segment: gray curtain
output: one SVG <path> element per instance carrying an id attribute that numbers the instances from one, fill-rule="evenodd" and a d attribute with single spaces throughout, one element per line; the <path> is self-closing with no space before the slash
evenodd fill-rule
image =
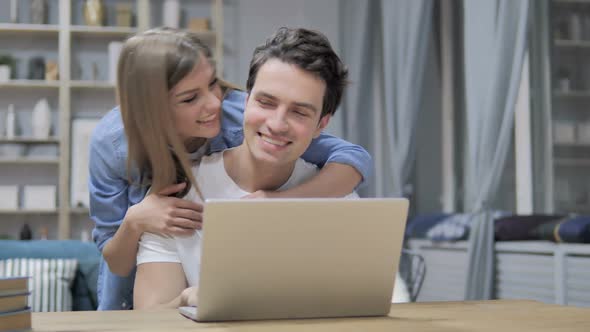
<path id="1" fill-rule="evenodd" d="M 533 162 L 533 199 L 535 212 L 550 213 L 554 212 L 553 201 L 553 162 L 552 158 L 553 148 L 551 117 L 552 108 L 551 69 L 549 55 L 551 51 L 550 47 L 549 16 L 550 5 L 548 0 L 536 0 L 531 2 L 530 50 L 529 55 L 530 59 L 531 105 L 532 148 Z"/>
<path id="2" fill-rule="evenodd" d="M 344 0 L 341 4 L 341 20 L 343 28 L 341 38 L 344 62 L 349 65 L 352 84 L 347 90 L 343 104 L 344 122 L 344 135 L 347 139 L 364 145 L 373 155 L 376 167 L 374 181 L 371 185 L 368 195 L 397 197 L 411 195 L 410 179 L 415 157 L 415 131 L 417 115 L 421 105 L 424 74 L 430 41 L 433 4 L 432 0 L 398 0 L 364 1 Z"/>
<path id="3" fill-rule="evenodd" d="M 493 263 L 493 221 L 490 210 L 490 204 L 497 192 L 506 161 L 513 130 L 514 110 L 519 88 L 522 65 L 527 47 L 527 40 L 526 36 L 529 0 L 469 0 L 464 2 L 464 57 L 466 141 L 464 164 L 464 210 L 473 214 L 472 226 L 469 241 L 467 281 L 465 297 L 469 300 L 492 298 L 494 268 Z"/>

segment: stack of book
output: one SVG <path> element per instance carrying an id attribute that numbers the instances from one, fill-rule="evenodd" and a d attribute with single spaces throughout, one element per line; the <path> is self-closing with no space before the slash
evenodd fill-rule
<path id="1" fill-rule="evenodd" d="M 0 278 L 0 331 L 26 330 L 31 328 L 31 312 L 28 303 L 29 292 L 28 287 L 28 277 L 15 277 L 11 278 Z"/>

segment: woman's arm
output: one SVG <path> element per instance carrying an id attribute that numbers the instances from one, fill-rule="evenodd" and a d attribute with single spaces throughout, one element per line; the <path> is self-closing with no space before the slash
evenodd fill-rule
<path id="1" fill-rule="evenodd" d="M 151 196 L 149 200 L 144 199 L 131 208 L 129 185 L 127 178 L 126 161 L 126 156 L 120 154 L 124 149 L 117 151 L 116 148 L 123 144 L 123 129 L 116 126 L 122 126 L 116 117 L 117 113 L 113 112 L 103 118 L 94 132 L 90 146 L 89 175 L 90 211 L 91 217 L 95 223 L 93 238 L 112 272 L 121 276 L 127 276 L 134 266 L 137 252 L 137 244 L 142 232 L 147 231 L 161 231 L 165 233 L 184 232 L 173 227 L 188 229 L 186 233 L 190 234 L 194 228 L 200 227 L 201 207 L 198 203 L 191 203 L 177 198 L 165 197 L 166 192 Z M 182 189 L 178 188 L 165 188 L 171 192 Z"/>
<path id="2" fill-rule="evenodd" d="M 323 133 L 319 137 L 313 140 L 310 145 L 302 156 L 303 159 L 322 168 L 327 164 L 334 163 L 350 166 L 356 170 L 361 177 L 361 181 L 357 181 L 355 187 L 368 179 L 371 175 L 374 166 L 371 155 L 361 146 L 353 144 L 335 136 Z M 350 193 L 349 190 L 346 194 Z"/>
<path id="3" fill-rule="evenodd" d="M 127 276 L 132 270 L 135 265 L 139 240 L 144 232 L 173 235 L 186 236 L 192 235 L 195 229 L 200 229 L 202 224 L 202 205 L 193 201 L 167 196 L 180 191 L 184 188 L 185 184 L 181 183 L 166 188 L 159 193 L 153 193 L 148 195 L 139 203 L 129 208 L 121 226 L 110 241 L 104 246 L 103 255 L 112 272 L 121 276 Z"/>
<path id="4" fill-rule="evenodd" d="M 285 191 L 280 192 L 266 193 L 268 197 L 342 197 L 351 193 L 358 186 L 369 177 L 373 166 L 372 158 L 362 147 L 355 145 L 336 137 L 322 133 L 318 138 L 314 139 L 302 157 L 304 160 L 322 167 L 319 173 L 306 182 L 300 185 Z"/>
<path id="5" fill-rule="evenodd" d="M 322 168 L 321 172 L 304 184 L 281 193 L 272 193 L 271 195 L 280 195 L 288 197 L 341 197 L 350 193 L 370 177 L 373 167 L 372 158 L 364 148 L 323 132 L 318 138 L 314 139 L 301 158 Z M 222 119 L 222 129 L 221 136 L 215 138 L 212 153 L 230 147 L 234 147 L 243 143 L 243 115 L 247 93 L 240 91 L 233 91 L 226 95 L 222 105 L 224 115 Z"/>

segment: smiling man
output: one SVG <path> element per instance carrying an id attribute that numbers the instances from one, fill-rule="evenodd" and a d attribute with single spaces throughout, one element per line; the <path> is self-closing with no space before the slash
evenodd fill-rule
<path id="1" fill-rule="evenodd" d="M 195 177 L 204 198 L 240 198 L 259 191 L 281 191 L 305 182 L 319 171 L 315 165 L 306 162 L 300 158 L 312 141 L 326 126 L 339 105 L 347 80 L 347 69 L 335 53 L 326 37 L 320 33 L 303 29 L 280 28 L 265 44 L 256 48 L 251 62 L 247 86 L 248 95 L 244 115 L 244 142 L 238 147 L 203 157 L 199 165 L 193 168 Z M 198 231 L 191 237 L 168 237 L 144 232 L 140 242 L 137 258 L 138 267 L 135 282 L 134 303 L 136 309 L 196 305 L 197 288 L 200 266 L 201 240 L 202 233 Z M 196 199 L 196 193 L 192 191 L 188 194 L 190 199 Z M 358 197 L 354 192 L 346 197 Z"/>

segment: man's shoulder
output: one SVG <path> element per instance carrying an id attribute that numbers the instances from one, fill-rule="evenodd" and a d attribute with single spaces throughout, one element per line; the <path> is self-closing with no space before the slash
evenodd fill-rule
<path id="1" fill-rule="evenodd" d="M 223 164 L 223 157 L 224 151 L 218 151 L 220 152 L 215 152 L 208 155 L 204 155 L 196 166 L 198 168 L 219 166 L 219 164 Z"/>
<path id="2" fill-rule="evenodd" d="M 225 170 L 223 159 L 224 152 L 220 151 L 207 155 L 203 156 L 198 163 L 193 166 L 193 174 L 197 182 L 201 186 L 206 186 L 216 182 L 220 176 Z M 204 190 L 203 187 L 199 189 Z"/>
<path id="3" fill-rule="evenodd" d="M 311 163 L 307 162 L 300 157 L 296 162 L 293 171 L 291 175 L 287 181 L 279 190 L 284 190 L 292 188 L 297 186 L 307 181 L 317 174 L 319 170 L 317 166 Z"/>
<path id="4" fill-rule="evenodd" d="M 310 174 L 314 175 L 318 173 L 319 172 L 319 168 L 315 164 L 308 162 L 301 158 L 298 158 L 296 162 L 294 170 L 294 172 L 298 171 L 304 174 Z"/>

